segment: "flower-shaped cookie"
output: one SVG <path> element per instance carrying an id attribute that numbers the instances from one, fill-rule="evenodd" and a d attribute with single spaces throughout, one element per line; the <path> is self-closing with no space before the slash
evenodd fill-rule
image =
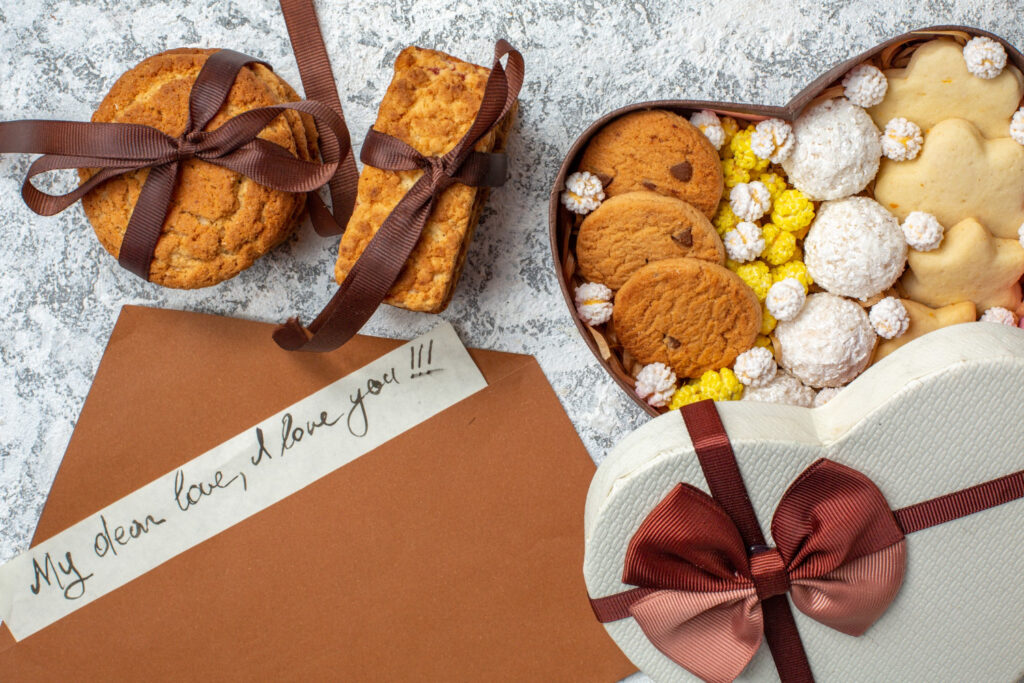
<path id="1" fill-rule="evenodd" d="M 981 79 L 969 72 L 960 46 L 954 40 L 941 39 L 927 42 L 917 48 L 906 68 L 885 71 L 889 86 L 883 102 L 867 110 L 881 129 L 894 117 L 903 117 L 914 122 L 926 133 L 942 120 L 953 118 L 967 119 L 976 125 L 987 138 L 1006 137 L 1008 121 L 1024 96 L 1024 77 L 1016 68 L 1009 66 L 993 79 Z"/>
<path id="2" fill-rule="evenodd" d="M 976 321 L 976 314 L 974 304 L 970 302 L 961 302 L 938 308 L 931 308 L 923 304 L 907 299 L 899 299 L 903 305 L 909 320 L 906 331 L 898 337 L 891 339 L 881 339 L 876 348 L 873 358 L 873 362 L 877 362 L 908 342 L 932 331 L 951 325 Z"/>
<path id="3" fill-rule="evenodd" d="M 895 162 L 883 159 L 874 189 L 875 199 L 903 221 L 912 211 L 923 211 L 934 215 L 942 225 L 951 226 L 968 217 L 975 218 L 999 238 L 1017 238 L 1017 229 L 1024 221 L 1024 147 L 1006 136 L 1007 120 L 1003 120 L 1001 139 L 985 139 L 974 125 L 962 119 L 947 119 L 928 131 L 921 154 L 912 161 Z"/>
<path id="4" fill-rule="evenodd" d="M 908 271 L 900 282 L 910 298 L 930 306 L 941 306 L 964 301 L 972 301 L 980 312 L 996 306 L 1013 309 L 1021 302 L 1021 289 L 1018 282 L 1024 273 L 1024 249 L 1017 239 L 997 239 L 975 219 L 965 219 L 948 230 L 939 248 L 928 252 L 911 251 L 908 256 Z"/>

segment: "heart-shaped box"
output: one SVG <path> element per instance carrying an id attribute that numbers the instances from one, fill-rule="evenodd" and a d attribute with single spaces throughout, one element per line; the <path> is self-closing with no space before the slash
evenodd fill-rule
<path id="1" fill-rule="evenodd" d="M 872 367 L 827 404 L 816 409 L 752 402 L 723 402 L 716 405 L 758 519 L 764 530 L 788 484 L 821 456 L 858 470 L 876 484 L 894 510 L 1024 470 L 1024 332 L 990 323 L 967 323 L 941 329 L 901 348 Z M 1019 499 L 906 536 L 906 575 L 894 601 L 861 637 L 847 636 L 795 611 L 797 625 L 814 676 L 820 681 L 1015 681 L 1024 672 L 1024 501 Z M 621 580 L 628 543 L 650 512 L 680 481 L 706 491 L 708 485 L 683 419 L 674 411 L 654 419 L 624 439 L 599 467 L 589 491 L 585 514 L 586 548 L 584 572 L 590 597 L 601 598 L 631 589 Z M 697 680 L 655 647 L 631 616 L 604 624 L 610 635 L 637 666 L 657 681 Z M 762 646 L 737 680 L 777 680 L 777 673 L 767 647 Z"/>
<path id="2" fill-rule="evenodd" d="M 655 416 L 665 411 L 650 406 L 635 395 L 633 377 L 624 366 L 615 349 L 615 341 L 603 330 L 590 327 L 579 317 L 574 302 L 573 290 L 582 281 L 575 273 L 574 240 L 580 221 L 559 203 L 567 176 L 575 170 L 590 139 L 602 128 L 613 120 L 629 113 L 647 109 L 664 109 L 686 116 L 706 108 L 722 115 L 732 116 L 742 123 L 774 118 L 793 121 L 813 102 L 842 95 L 842 86 L 838 83 L 850 69 L 859 64 L 872 61 L 884 67 L 903 67 L 915 48 L 927 40 L 942 36 L 952 36 L 963 41 L 975 36 L 984 36 L 999 42 L 1005 47 L 1009 60 L 1024 72 L 1024 55 L 997 35 L 971 27 L 947 25 L 920 29 L 895 37 L 835 66 L 814 81 L 783 107 L 696 100 L 661 100 L 632 104 L 608 113 L 590 125 L 574 142 L 567 153 L 552 187 L 549 203 L 549 239 L 560 287 L 573 319 L 582 336 L 600 364 L 629 396 L 650 414 Z"/>

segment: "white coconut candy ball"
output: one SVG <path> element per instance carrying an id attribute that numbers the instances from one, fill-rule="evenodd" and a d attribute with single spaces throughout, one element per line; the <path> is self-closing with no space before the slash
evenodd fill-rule
<path id="1" fill-rule="evenodd" d="M 922 148 L 924 139 L 921 129 L 917 124 L 903 117 L 897 117 L 892 119 L 887 123 L 881 139 L 882 154 L 893 161 L 905 161 L 912 160 L 918 156 Z"/>
<path id="2" fill-rule="evenodd" d="M 973 38 L 964 45 L 963 53 L 968 70 L 974 75 L 983 79 L 991 79 L 997 77 L 1005 68 L 1007 61 L 1007 55 L 1003 46 L 998 42 L 990 38 L 979 36 Z"/>
<path id="3" fill-rule="evenodd" d="M 846 199 L 826 202 L 821 205 L 804 242 L 804 261 L 810 275 L 817 284 L 830 293 L 865 300 L 890 287 L 904 270 L 907 256 L 907 245 L 898 220 L 875 200 L 865 197 L 851 197 Z"/>
<path id="4" fill-rule="evenodd" d="M 817 408 L 823 406 L 835 397 L 841 390 L 841 388 L 835 387 L 827 387 L 818 391 L 813 401 L 813 407 Z"/>
<path id="5" fill-rule="evenodd" d="M 935 216 L 929 213 L 921 211 L 913 211 L 907 215 L 901 227 L 908 246 L 918 251 L 931 251 L 939 247 L 944 235 L 944 228 Z"/>
<path id="6" fill-rule="evenodd" d="M 749 183 L 739 183 L 730 192 L 730 204 L 734 214 L 742 220 L 754 221 L 759 219 L 771 210 L 772 200 L 770 192 L 762 181 L 754 181 Z"/>
<path id="7" fill-rule="evenodd" d="M 662 363 L 658 362 L 644 366 L 636 376 L 635 393 L 653 407 L 662 407 L 668 404 L 676 389 L 677 376 L 669 367 Z"/>
<path id="8" fill-rule="evenodd" d="M 709 110 L 703 110 L 690 116 L 690 123 L 700 130 L 717 150 L 721 148 L 725 141 L 726 134 L 718 116 L 713 112 Z"/>
<path id="9" fill-rule="evenodd" d="M 771 285 L 767 294 L 765 304 L 770 314 L 779 321 L 790 321 L 798 315 L 806 299 L 806 293 L 801 282 L 794 278 L 786 278 Z"/>
<path id="10" fill-rule="evenodd" d="M 611 301 L 613 296 L 612 290 L 603 284 L 593 283 L 585 283 L 575 288 L 575 301 L 580 318 L 589 325 L 594 326 L 603 324 L 611 318 L 613 311 L 613 305 Z"/>
<path id="11" fill-rule="evenodd" d="M 577 214 L 586 214 L 597 209 L 605 198 L 602 183 L 596 175 L 585 171 L 572 173 L 565 181 L 566 190 L 561 194 L 561 203 L 570 211 Z"/>
<path id="12" fill-rule="evenodd" d="M 790 124 L 780 119 L 768 119 L 757 124 L 750 138 L 750 148 L 759 158 L 766 159 L 774 163 L 780 163 L 788 157 L 792 151 L 795 139 Z"/>
<path id="13" fill-rule="evenodd" d="M 727 231 L 723 238 L 723 243 L 730 259 L 740 262 L 747 262 L 755 259 L 765 250 L 765 242 L 763 236 L 762 229 L 754 223 L 742 220 L 735 228 Z"/>
<path id="14" fill-rule="evenodd" d="M 1011 123 L 1009 129 L 1009 136 L 1019 144 L 1024 145 L 1024 107 L 1023 107 L 1016 112 L 1015 112 L 1011 119 Z"/>
<path id="15" fill-rule="evenodd" d="M 1015 317 L 1013 312 L 1003 307 L 993 307 L 986 310 L 979 319 L 980 322 L 987 322 L 1001 324 L 1015 327 L 1016 323 Z"/>
<path id="16" fill-rule="evenodd" d="M 871 307 L 869 317 L 872 327 L 879 336 L 885 339 L 894 339 L 904 334 L 908 329 L 910 322 L 909 316 L 905 306 L 900 300 L 893 297 L 886 297 Z"/>
<path id="17" fill-rule="evenodd" d="M 812 407 L 815 391 L 801 383 L 796 377 L 786 371 L 779 371 L 771 381 L 761 387 L 746 387 L 741 400 L 793 405 L 804 407 Z"/>
<path id="18" fill-rule="evenodd" d="M 791 184 L 816 201 L 838 199 L 856 194 L 865 188 L 878 172 L 881 155 L 880 133 L 870 117 L 864 110 L 844 98 L 825 100 L 800 116 L 793 125 L 795 140 L 793 150 L 782 165 Z"/>
<path id="19" fill-rule="evenodd" d="M 733 370 L 740 382 L 749 387 L 760 387 L 765 385 L 775 377 L 777 370 L 777 364 L 771 351 L 764 347 L 754 347 L 738 355 L 734 363 Z"/>
<path id="20" fill-rule="evenodd" d="M 844 78 L 842 82 L 845 97 L 852 103 L 858 106 L 867 108 L 881 103 L 886 95 L 888 83 L 884 73 L 876 67 L 866 64 L 862 64 L 853 68 Z"/>
<path id="21" fill-rule="evenodd" d="M 809 296 L 797 317 L 790 321 L 779 322 L 774 333 L 775 344 L 780 366 L 788 370 L 803 383 L 815 388 L 844 385 L 856 377 L 868 364 L 877 341 L 877 337 L 863 308 L 854 302 L 828 293 L 818 293 Z"/>

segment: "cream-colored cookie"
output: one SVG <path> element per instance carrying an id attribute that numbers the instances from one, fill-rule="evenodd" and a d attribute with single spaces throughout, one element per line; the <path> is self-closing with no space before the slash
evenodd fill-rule
<path id="1" fill-rule="evenodd" d="M 909 322 L 907 330 L 901 336 L 891 339 L 881 339 L 876 348 L 872 362 L 877 362 L 908 342 L 932 331 L 955 324 L 976 321 L 976 314 L 974 303 L 967 301 L 957 303 L 934 309 L 920 303 L 907 299 L 900 300 L 907 311 Z"/>
<path id="2" fill-rule="evenodd" d="M 941 306 L 964 301 L 971 301 L 976 305 L 978 313 L 995 306 L 1013 309 L 1022 301 L 1019 281 L 1024 272 L 1024 249 L 1016 239 L 1002 239 L 994 237 L 975 219 L 965 219 L 947 231 L 939 248 L 928 252 L 910 251 L 908 258 L 908 270 L 901 280 L 902 288 L 912 300 L 931 306 Z"/>
<path id="3" fill-rule="evenodd" d="M 923 211 L 932 214 L 944 225 L 952 225 L 966 218 L 975 218 L 998 237 L 1016 239 L 1018 229 L 1024 221 L 1024 147 L 1008 137 L 986 140 L 971 122 L 961 119 L 948 119 L 935 126 L 926 136 L 921 154 L 915 160 L 898 162 L 884 159 L 877 177 L 874 192 L 876 200 L 902 220 L 913 211 Z"/>
<path id="4" fill-rule="evenodd" d="M 878 127 L 883 130 L 890 119 L 902 117 L 914 122 L 926 133 L 941 121 L 950 118 L 962 118 L 973 122 L 987 138 L 1006 137 L 1010 118 L 1024 96 L 1024 76 L 1014 66 L 1009 66 L 997 77 L 990 79 L 979 78 L 968 71 L 961 46 L 953 40 L 937 39 L 921 45 L 915 52 L 906 68 L 885 70 L 889 88 L 883 101 L 868 110 Z"/>

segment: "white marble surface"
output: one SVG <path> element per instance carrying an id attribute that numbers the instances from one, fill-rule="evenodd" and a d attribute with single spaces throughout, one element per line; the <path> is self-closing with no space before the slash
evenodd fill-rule
<path id="1" fill-rule="evenodd" d="M 833 0 L 727 0 L 712 3 L 507 0 L 344 2 L 320 0 L 318 6 L 350 126 L 357 143 L 373 120 L 398 50 L 409 44 L 441 49 L 476 62 L 488 63 L 494 38 L 506 37 L 524 53 L 528 69 L 518 123 L 510 145 L 511 181 L 492 195 L 453 302 L 443 317 L 453 322 L 467 345 L 535 354 L 595 460 L 647 417 L 605 376 L 577 334 L 559 292 L 547 243 L 547 196 L 562 155 L 585 125 L 602 113 L 630 102 L 667 97 L 703 98 L 783 104 L 807 82 L 830 65 L 904 30 L 942 23 L 961 23 L 982 27 L 1024 45 L 1020 0 L 919 0 L 896 6 L 885 0 L 846 3 Z M 102 250 L 78 205 L 51 219 L 34 215 L 21 202 L 19 188 L 30 157 L 10 155 L 0 158 L 0 382 L 0 562 L 27 546 L 121 304 L 130 303 L 202 311 L 276 322 L 296 312 L 308 321 L 331 294 L 336 241 L 318 238 L 307 224 L 290 241 L 237 278 L 210 289 L 185 292 L 161 289 L 128 275 Z M 289 82 L 300 83 L 275 1 L 151 0 L 0 0 L 0 121 L 20 118 L 87 119 L 113 81 L 129 66 L 158 51 L 179 46 L 231 47 L 269 61 Z M 408 338 L 429 329 L 433 317 L 383 307 L 365 328 L 367 333 Z"/>

